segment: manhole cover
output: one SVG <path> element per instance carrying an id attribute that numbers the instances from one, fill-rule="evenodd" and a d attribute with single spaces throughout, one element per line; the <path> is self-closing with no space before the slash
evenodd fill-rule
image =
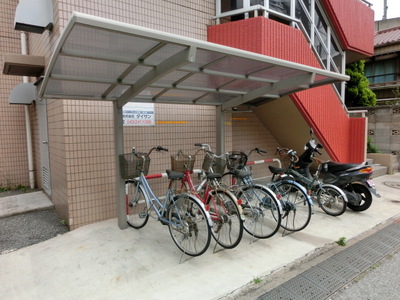
<path id="1" fill-rule="evenodd" d="M 400 182 L 392 181 L 387 181 L 383 182 L 384 184 L 385 185 L 392 188 L 400 189 Z"/>

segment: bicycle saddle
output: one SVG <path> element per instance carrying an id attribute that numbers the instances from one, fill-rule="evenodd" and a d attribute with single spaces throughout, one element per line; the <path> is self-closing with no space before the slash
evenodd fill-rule
<path id="1" fill-rule="evenodd" d="M 184 177 L 184 173 L 180 172 L 173 171 L 169 169 L 167 169 L 166 172 L 168 176 L 168 179 L 173 180 L 182 179 Z"/>

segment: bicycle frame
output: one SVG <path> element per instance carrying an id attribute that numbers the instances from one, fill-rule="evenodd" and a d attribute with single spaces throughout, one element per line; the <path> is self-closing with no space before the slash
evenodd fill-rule
<path id="1" fill-rule="evenodd" d="M 244 186 L 254 185 L 255 186 L 260 186 L 261 188 L 265 188 L 269 190 L 273 193 L 272 190 L 270 190 L 268 186 L 263 185 L 259 184 L 255 184 L 251 175 L 251 173 L 248 174 L 248 175 L 244 177 L 239 179 L 235 176 L 231 178 L 230 187 L 231 188 L 242 188 L 240 187 L 242 184 L 239 182 L 242 181 Z M 293 180 L 284 179 L 287 181 L 289 181 L 295 185 L 304 192 L 304 195 L 306 195 L 306 198 L 311 207 L 312 205 L 313 207 L 313 202 L 312 198 L 308 195 L 307 190 L 300 184 Z M 254 151 L 256 151 L 260 154 L 263 152 L 265 152 L 260 149 L 256 148 L 252 150 L 251 150 L 247 157 Z M 278 201 L 278 207 L 281 213 L 283 213 L 283 209 L 281 205 L 280 201 Z M 248 171 L 247 166 L 246 168 L 247 163 L 246 161 L 246 165 L 244 165 L 242 170 L 244 171 Z M 274 184 L 274 182 L 270 181 L 269 186 Z M 279 161 L 278 159 L 279 163 L 280 165 L 280 159 Z"/>
<path id="2" fill-rule="evenodd" d="M 308 194 L 307 191 L 302 185 L 295 181 L 290 179 L 284 179 L 284 181 L 295 185 L 304 192 L 305 195 L 307 195 L 306 199 L 308 203 L 309 203 L 311 207 L 312 205 L 313 207 L 314 203 L 312 199 Z M 271 185 L 277 184 L 276 183 L 271 181 L 270 184 Z"/>
<path id="3" fill-rule="evenodd" d="M 167 191 L 164 204 L 162 202 L 154 193 L 151 188 L 146 178 L 150 179 L 163 177 L 163 174 L 159 175 L 152 175 L 146 176 L 142 173 L 141 175 L 133 180 L 136 187 L 134 195 L 135 198 L 140 188 L 142 188 L 148 210 L 153 209 L 158 217 L 151 217 L 159 220 L 167 224 L 172 224 L 178 227 L 182 227 L 182 220 L 179 215 L 179 223 L 175 223 L 171 222 L 164 216 L 170 204 L 175 204 L 174 195 L 171 189 L 171 183 Z M 207 215 L 207 223 L 212 227 L 212 221 L 208 211 L 205 208 L 203 203 L 199 197 L 196 202 L 204 208 Z M 197 199 L 189 194 L 187 196 L 193 199 Z M 127 203 L 128 206 L 128 200 Z"/>
<path id="4" fill-rule="evenodd" d="M 204 178 L 197 188 L 194 186 L 193 181 L 191 177 L 192 172 L 188 170 L 184 172 L 184 177 L 182 178 L 181 185 L 181 189 L 185 189 L 185 183 L 187 183 L 189 188 L 189 192 L 194 193 L 197 198 L 199 198 L 205 205 L 210 193 L 214 190 L 208 183 L 207 185 L 208 179 Z M 242 213 L 241 206 L 240 208 L 241 202 L 237 199 L 236 204 L 240 213 Z M 205 190 L 203 196 L 200 196 L 200 192 L 203 188 L 205 186 Z M 229 191 L 225 190 L 224 189 L 224 193 L 231 194 Z M 214 216 L 210 214 L 211 218 L 218 218 L 218 216 Z M 206 211 L 209 212 L 209 207 L 206 206 Z M 235 198 L 233 194 L 232 193 L 232 197 Z"/>
<path id="5" fill-rule="evenodd" d="M 257 186 L 263 189 L 265 189 L 269 191 L 273 194 L 276 194 L 271 190 L 267 187 L 267 186 L 259 184 L 255 184 L 251 175 L 248 175 L 247 177 L 240 179 L 242 180 L 237 180 L 237 178 L 236 177 L 232 177 L 231 186 L 229 186 L 235 190 L 239 190 L 238 189 L 242 190 L 242 187 L 253 186 Z M 281 214 L 283 213 L 283 209 L 279 200 L 278 202 L 277 200 L 278 208 Z M 259 201 L 262 202 L 262 199 L 259 198 L 258 195 L 256 195 Z M 247 169 L 248 168 L 244 167 L 243 171 L 247 171 Z M 242 185 L 241 183 L 242 181 Z"/>
<path id="6" fill-rule="evenodd" d="M 162 151 L 167 151 L 169 150 L 160 146 L 152 147 L 148 153 L 136 152 L 134 147 L 131 154 L 124 154 L 119 158 L 123 168 L 121 174 L 126 179 L 126 187 L 127 221 L 128 225 L 136 229 L 141 229 L 146 225 L 150 217 L 160 221 L 162 225 L 167 225 L 171 237 L 176 246 L 185 254 L 192 256 L 198 256 L 203 254 L 209 247 L 211 236 L 211 228 L 213 224 L 209 213 L 205 210 L 204 205 L 201 200 L 189 193 L 182 193 L 176 194 L 173 185 L 176 179 L 181 179 L 182 173 L 172 174 L 168 171 L 162 174 L 146 175 L 148 171 L 150 163 L 150 154 L 153 150 Z M 169 183 L 165 199 L 157 197 L 155 193 L 150 186 L 147 179 L 158 178 L 162 178 L 168 177 Z M 151 209 L 156 213 L 151 215 Z"/>

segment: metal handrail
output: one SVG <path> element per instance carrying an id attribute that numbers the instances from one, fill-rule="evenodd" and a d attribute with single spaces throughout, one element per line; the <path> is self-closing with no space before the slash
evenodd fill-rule
<path id="1" fill-rule="evenodd" d="M 370 7 L 374 5 L 373 4 L 365 0 L 360 0 L 360 1 L 365 3 L 366 4 Z"/>
<path id="2" fill-rule="evenodd" d="M 261 5 L 253 5 L 252 7 L 246 8 L 237 9 L 222 13 L 219 14 L 213 17 L 214 20 L 216 20 L 216 25 L 220 24 L 220 23 L 219 19 L 231 16 L 239 15 L 243 14 L 245 15 L 245 19 L 249 18 L 248 15 L 249 12 L 254 12 L 255 16 L 258 16 L 258 11 L 263 11 L 263 15 L 265 16 L 269 14 L 286 20 L 287 21 L 291 22 L 300 23 L 300 20 L 291 17 L 281 13 L 275 11 L 265 7 Z"/>

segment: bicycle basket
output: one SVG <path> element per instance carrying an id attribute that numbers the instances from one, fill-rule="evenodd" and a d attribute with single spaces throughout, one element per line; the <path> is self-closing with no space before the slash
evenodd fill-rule
<path id="1" fill-rule="evenodd" d="M 240 169 L 239 170 L 243 169 L 245 165 L 247 162 L 247 156 L 245 153 L 238 151 L 230 151 L 232 152 L 228 152 L 227 163 L 227 168 L 232 171 L 236 169 Z"/>
<path id="2" fill-rule="evenodd" d="M 180 149 L 177 154 L 178 155 L 171 155 L 171 167 L 173 171 L 180 172 L 192 171 L 194 166 L 195 161 L 195 157 L 189 156 L 191 155 L 185 155 Z"/>
<path id="3" fill-rule="evenodd" d="M 148 173 L 150 162 L 150 157 L 145 157 L 144 159 L 140 156 L 143 156 L 146 154 L 142 153 L 136 153 L 140 157 L 135 156 L 133 153 L 123 154 L 119 155 L 120 168 L 121 172 L 121 177 L 125 179 L 128 179 L 138 177 L 143 170 L 144 175 L 147 175 Z"/>
<path id="4" fill-rule="evenodd" d="M 211 168 L 213 173 L 218 173 L 223 174 L 226 166 L 226 160 L 224 156 L 218 157 L 212 154 L 207 152 L 204 158 L 202 166 L 202 169 L 206 171 L 210 171 Z"/>

